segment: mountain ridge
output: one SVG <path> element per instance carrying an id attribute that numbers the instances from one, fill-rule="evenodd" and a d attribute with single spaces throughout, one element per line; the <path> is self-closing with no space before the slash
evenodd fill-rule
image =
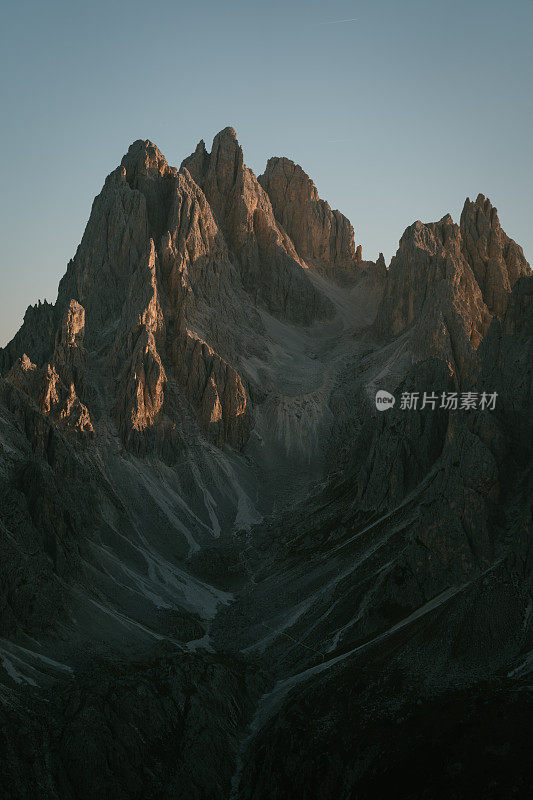
<path id="1" fill-rule="evenodd" d="M 412 752 L 424 755 L 433 772 L 425 777 L 433 798 L 463 796 L 471 784 L 517 797 L 529 778 L 518 725 L 522 721 L 530 672 L 533 443 L 529 410 L 533 397 L 533 275 L 520 247 L 502 231 L 496 211 L 483 195 L 465 202 L 459 225 L 448 214 L 438 222 L 409 225 L 387 270 L 384 259 L 365 261 L 349 220 L 322 200 L 307 173 L 288 159 L 270 159 L 261 177 L 248 168 L 233 128 L 216 134 L 209 154 L 203 142 L 176 169 L 150 140 L 136 140 L 95 199 L 83 238 L 59 285 L 57 302 L 29 307 L 20 330 L 0 354 L 0 658 L 2 785 L 8 798 L 173 797 L 383 797 L 394 786 L 398 797 L 428 797 L 408 773 Z M 494 409 L 441 406 L 441 394 L 497 393 Z M 449 756 L 444 762 L 423 736 L 434 714 L 445 714 L 446 724 L 432 735 Z M 471 731 L 480 739 L 468 764 L 450 770 L 461 758 L 458 742 Z M 406 410 L 399 398 L 435 392 L 437 406 Z M 488 754 L 503 741 L 516 751 L 512 769 Z M 395 407 L 382 414 L 373 400 L 380 388 L 395 395 Z"/>

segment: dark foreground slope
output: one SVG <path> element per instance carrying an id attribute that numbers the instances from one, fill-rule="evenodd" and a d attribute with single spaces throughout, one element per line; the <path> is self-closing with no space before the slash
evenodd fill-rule
<path id="1" fill-rule="evenodd" d="M 246 166 L 233 129 L 216 135 L 210 154 L 202 142 L 177 171 L 150 141 L 135 142 L 95 200 L 84 237 L 60 285 L 57 302 L 29 308 L 20 331 L 0 355 L 0 796 L 13 799 L 172 798 L 482 798 L 526 797 L 531 783 L 532 523 L 533 278 L 521 250 L 502 230 L 496 211 L 483 196 L 466 202 L 459 226 L 450 219 L 408 227 L 392 263 L 364 261 L 349 221 L 323 201 L 301 167 L 274 157 L 258 180 Z M 498 393 L 494 409 L 441 407 L 441 393 Z M 401 395 L 436 393 L 435 408 L 402 409 Z M 396 395 L 395 408 L 378 413 L 373 399 L 380 388 Z"/>

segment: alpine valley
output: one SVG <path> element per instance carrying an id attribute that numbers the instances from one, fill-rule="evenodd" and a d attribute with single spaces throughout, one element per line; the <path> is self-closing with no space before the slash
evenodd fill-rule
<path id="1" fill-rule="evenodd" d="M 482 195 L 465 202 L 459 225 L 449 217 L 408 227 L 390 264 L 365 260 L 349 220 L 323 200 L 302 168 L 284 157 L 271 158 L 259 178 L 247 167 L 232 127 L 217 134 L 208 153 L 203 140 L 177 170 L 150 140 L 135 141 L 94 201 L 84 236 L 59 285 L 57 301 L 29 307 L 17 335 L 0 353 L 0 796 L 9 800 L 365 800 L 369 798 L 523 798 L 531 789 L 533 489 L 533 276 L 521 248 L 502 231 L 495 207 Z M 462 408 L 461 397 L 497 394 L 493 405 Z M 395 395 L 396 403 L 382 413 L 374 401 L 379 389 Z M 417 409 L 405 407 L 404 397 L 418 397 Z M 459 404 L 442 402 L 456 392 Z"/>

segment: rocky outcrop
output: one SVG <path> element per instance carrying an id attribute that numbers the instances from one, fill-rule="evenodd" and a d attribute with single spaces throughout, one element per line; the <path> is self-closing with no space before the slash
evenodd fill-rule
<path id="1" fill-rule="evenodd" d="M 63 319 L 61 330 L 61 345 L 71 348 L 82 346 L 85 334 L 85 309 L 76 300 L 71 300 Z"/>
<path id="2" fill-rule="evenodd" d="M 131 189 L 126 179 L 126 167 L 119 167 L 108 176 L 101 192 L 94 201 L 90 216 L 80 245 L 73 260 L 69 262 L 66 273 L 59 285 L 57 307 L 62 317 L 70 301 L 74 299 L 85 308 L 85 346 L 90 350 L 104 346 L 108 343 L 118 319 L 134 272 L 145 253 L 149 237 L 146 199 L 142 193 Z"/>
<path id="3" fill-rule="evenodd" d="M 192 294 L 197 301 L 202 300 L 219 302 L 223 300 L 223 295 L 231 290 L 234 279 L 224 238 L 215 221 L 211 208 L 199 186 L 195 183 L 186 169 L 182 169 L 177 177 L 168 215 L 168 227 L 162 238 L 160 255 L 162 276 L 169 296 L 177 302 L 183 303 L 186 292 Z"/>
<path id="4" fill-rule="evenodd" d="M 137 448 L 144 432 L 157 432 L 164 437 L 175 428 L 181 402 L 188 401 L 197 412 L 200 426 L 206 432 L 204 391 L 187 375 L 184 361 L 188 350 L 187 322 L 201 326 L 230 357 L 237 354 L 227 327 L 237 318 L 260 329 L 253 311 L 248 309 L 240 280 L 230 260 L 227 245 L 204 194 L 185 168 L 180 172 L 169 166 L 153 142 L 140 140 L 131 145 L 119 168 L 109 176 L 101 194 L 95 201 L 85 235 L 61 285 L 58 305 L 65 307 L 70 318 L 62 338 L 83 321 L 67 298 L 69 291 L 85 309 L 86 346 L 104 355 L 103 379 L 110 380 L 116 423 L 124 441 Z M 228 417 L 233 402 L 223 400 L 229 395 L 225 384 L 213 387 L 225 409 L 225 421 L 215 438 L 221 446 L 225 440 L 223 430 L 232 444 L 244 444 L 242 433 L 235 437 Z M 216 362 L 226 363 L 213 347 L 207 346 Z M 55 356 L 65 345 L 58 342 Z"/>
<path id="5" fill-rule="evenodd" d="M 149 140 L 138 140 L 129 147 L 128 153 L 121 160 L 121 165 L 125 170 L 125 178 L 130 187 L 139 192 L 145 200 L 148 225 L 151 235 L 157 242 L 167 229 L 169 208 L 173 200 L 177 178 L 177 168 L 169 166 L 156 145 Z"/>
<path id="6" fill-rule="evenodd" d="M 208 438 L 220 446 L 227 441 L 239 450 L 244 445 L 249 431 L 250 415 L 247 394 L 241 378 L 234 368 L 222 359 L 202 340 L 188 333 L 183 346 L 179 362 L 179 375 L 191 402 L 197 410 L 200 426 Z"/>
<path id="7" fill-rule="evenodd" d="M 248 330 L 263 331 L 263 322 L 244 291 L 237 271 L 230 258 L 227 244 L 204 194 L 184 167 L 177 176 L 176 188 L 169 211 L 168 228 L 161 240 L 159 252 L 160 280 L 165 298 L 166 346 L 171 358 L 175 357 L 187 325 L 201 331 L 202 335 L 223 358 L 234 362 L 255 350 Z"/>
<path id="8" fill-rule="evenodd" d="M 443 357 L 463 376 L 474 369 L 474 354 L 487 332 L 492 318 L 503 319 L 512 287 L 521 276 L 531 274 L 521 248 L 501 230 L 496 210 L 482 194 L 474 201 L 466 200 L 458 227 L 448 214 L 440 222 L 424 224 L 419 221 L 406 230 L 388 271 L 382 303 L 377 316 L 376 328 L 380 336 L 394 337 L 412 328 L 411 345 L 415 358 L 436 355 Z"/>
<path id="9" fill-rule="evenodd" d="M 472 367 L 473 355 L 488 328 L 491 318 L 472 270 L 462 254 L 460 229 L 448 215 L 437 223 L 422 224 L 419 220 L 407 229 L 400 240 L 399 248 L 389 267 L 383 298 L 376 321 L 377 332 L 383 336 L 397 336 L 413 327 L 412 347 L 417 357 L 432 355 L 441 357 L 455 369 L 463 373 Z"/>
<path id="10" fill-rule="evenodd" d="M 496 208 L 492 206 L 491 201 L 480 193 L 474 203 L 467 198 L 464 205 L 460 221 L 462 241 L 462 251 L 473 271 L 485 302 L 491 314 L 501 319 L 505 313 L 510 291 L 519 278 L 530 273 L 529 265 L 524 256 L 522 248 L 506 235 L 500 224 Z"/>
<path id="11" fill-rule="evenodd" d="M 57 325 L 57 316 L 55 307 L 46 301 L 27 308 L 22 326 L 13 339 L 6 347 L 0 350 L 0 374 L 6 374 L 16 361 L 25 353 L 38 366 L 42 366 L 45 360 L 50 358 L 53 351 Z"/>
<path id="12" fill-rule="evenodd" d="M 78 397 L 75 383 L 84 386 L 85 376 L 86 356 L 83 346 L 85 312 L 80 304 L 72 299 L 65 313 L 60 329 L 57 334 L 54 352 L 51 361 L 38 369 L 25 353 L 12 367 L 6 376 L 6 380 L 31 397 L 43 414 L 49 415 L 57 424 L 84 435 L 92 435 L 94 430 L 88 408 Z"/>
<path id="13" fill-rule="evenodd" d="M 512 444 L 509 456 L 517 459 L 524 465 L 528 464 L 533 436 L 532 416 L 527 410 L 533 405 L 533 275 L 528 275 L 519 279 L 515 284 L 507 302 L 507 308 L 502 320 L 494 319 L 480 350 L 483 380 L 499 398 L 494 418 L 498 423 L 500 434 L 491 433 L 490 441 L 496 442 L 509 441 L 512 432 Z"/>
<path id="14" fill-rule="evenodd" d="M 245 288 L 253 297 L 254 303 L 265 305 L 269 311 L 297 322 L 307 323 L 332 311 L 328 302 L 316 290 L 306 275 L 306 266 L 299 257 L 293 243 L 285 231 L 277 224 L 269 197 L 251 170 L 245 166 L 241 147 L 232 128 L 226 128 L 214 137 L 211 153 L 207 153 L 202 140 L 194 153 L 183 161 L 182 166 L 202 188 L 217 221 L 223 231 L 231 253 L 236 262 Z"/>
<path id="15" fill-rule="evenodd" d="M 119 406 L 117 412 L 117 425 L 127 443 L 131 432 L 140 432 L 153 427 L 157 420 L 164 402 L 164 391 L 167 380 L 166 374 L 155 344 L 154 335 L 145 328 L 139 334 L 126 368 L 124 377 L 119 389 Z"/>
<path id="16" fill-rule="evenodd" d="M 22 390 L 31 396 L 34 394 L 36 386 L 36 379 L 38 379 L 36 364 L 33 364 L 25 352 L 13 365 L 6 376 L 6 380 L 18 389 Z"/>
<path id="17" fill-rule="evenodd" d="M 306 262 L 333 277 L 338 277 L 343 272 L 351 275 L 355 274 L 357 264 L 362 261 L 362 249 L 360 244 L 355 250 L 354 231 L 348 219 L 337 210 L 332 210 L 327 202 L 319 198 L 318 192 L 313 182 L 300 166 L 286 158 L 273 157 L 269 159 L 265 171 L 258 179 L 270 199 L 276 220 L 289 235 L 300 257 Z"/>

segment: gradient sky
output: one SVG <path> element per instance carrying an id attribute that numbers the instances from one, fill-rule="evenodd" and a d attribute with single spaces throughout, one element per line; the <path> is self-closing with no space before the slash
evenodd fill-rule
<path id="1" fill-rule="evenodd" d="M 504 230 L 522 245 L 530 262 L 533 258 L 532 202 L 533 110 L 533 0 L 497 2 L 490 0 L 367 0 L 360 2 L 201 2 L 56 2 L 3 2 L 0 32 L 0 79 L 2 178 L 0 217 L 1 250 L 0 346 L 17 331 L 27 305 L 45 298 L 55 302 L 58 282 L 82 235 L 94 197 L 133 139 L 148 138 L 156 142 L 171 165 L 178 165 L 203 137 L 209 150 L 213 135 L 228 124 L 235 128 L 249 166 L 259 175 L 270 155 L 286 155 L 301 164 L 314 180 L 322 197 L 350 218 L 366 258 L 375 258 L 382 249 L 388 263 L 405 228 L 415 220 L 436 220 L 449 211 L 457 221 L 466 196 L 488 195 L 498 208 Z"/>

